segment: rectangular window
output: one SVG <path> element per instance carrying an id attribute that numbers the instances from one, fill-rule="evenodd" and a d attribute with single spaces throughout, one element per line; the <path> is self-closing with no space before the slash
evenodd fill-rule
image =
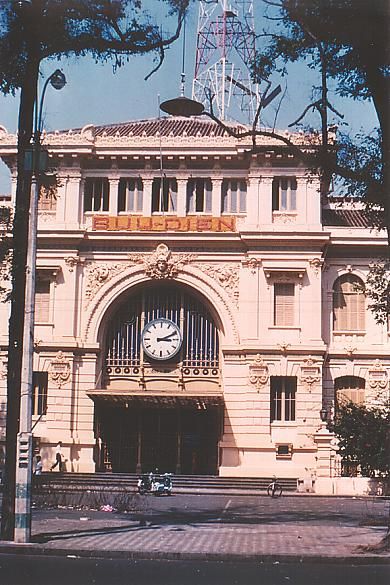
<path id="1" fill-rule="evenodd" d="M 84 212 L 109 211 L 109 186 L 108 177 L 98 178 L 89 177 L 85 179 L 84 190 Z"/>
<path id="2" fill-rule="evenodd" d="M 236 214 L 237 213 L 246 213 L 247 186 L 245 181 L 230 179 L 224 179 L 222 183 L 222 213 Z"/>
<path id="3" fill-rule="evenodd" d="M 37 279 L 35 287 L 35 322 L 40 323 L 48 323 L 50 316 L 50 280 Z"/>
<path id="4" fill-rule="evenodd" d="M 152 186 L 152 212 L 157 213 L 168 212 L 172 213 L 177 211 L 177 180 L 174 178 L 170 178 L 164 177 L 163 179 L 159 178 L 154 178 Z"/>
<path id="5" fill-rule="evenodd" d="M 271 376 L 270 416 L 271 422 L 276 421 L 295 421 L 295 406 L 296 396 L 297 378 L 293 377 Z"/>
<path id="6" fill-rule="evenodd" d="M 292 283 L 274 283 L 274 326 L 294 326 L 295 322 L 295 285 Z"/>
<path id="7" fill-rule="evenodd" d="M 272 211 L 296 211 L 296 200 L 297 182 L 295 177 L 274 177 L 272 185 Z"/>
<path id="8" fill-rule="evenodd" d="M 190 179 L 187 183 L 187 209 L 188 213 L 211 213 L 212 209 L 212 181 L 208 178 L 198 178 L 196 179 Z"/>
<path id="9" fill-rule="evenodd" d="M 133 178 L 129 179 L 121 178 L 119 182 L 118 199 L 118 212 L 138 213 L 142 212 L 143 206 L 143 184 L 141 178 Z"/>
<path id="10" fill-rule="evenodd" d="M 48 380 L 48 372 L 34 371 L 33 374 L 33 380 L 32 403 L 32 415 L 41 415 L 46 413 L 47 407 Z"/>

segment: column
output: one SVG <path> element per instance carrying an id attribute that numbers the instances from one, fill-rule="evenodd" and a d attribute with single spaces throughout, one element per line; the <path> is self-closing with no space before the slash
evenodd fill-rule
<path id="1" fill-rule="evenodd" d="M 307 225 L 311 223 L 308 214 L 308 209 L 307 192 L 306 188 L 307 184 L 307 179 L 304 177 L 297 177 L 296 180 L 297 184 L 296 201 L 296 208 L 297 216 L 296 223 L 303 225 Z"/>
<path id="2" fill-rule="evenodd" d="M 65 185 L 65 189 L 61 197 L 62 201 L 57 204 L 57 213 L 56 218 L 59 223 L 69 224 L 73 226 L 79 225 L 80 221 L 80 209 L 82 209 L 83 183 L 79 174 L 72 176 L 68 175 Z"/>
<path id="3" fill-rule="evenodd" d="M 16 197 L 17 179 L 17 175 L 14 175 L 13 173 L 11 180 L 11 200 L 14 205 L 15 203 Z"/>
<path id="4" fill-rule="evenodd" d="M 177 407 L 177 449 L 176 464 L 176 468 L 175 473 L 177 474 L 181 474 L 181 439 L 182 435 L 181 430 L 181 414 L 180 407 Z"/>
<path id="5" fill-rule="evenodd" d="M 138 429 L 137 446 L 137 454 L 136 473 L 142 473 L 142 458 L 141 460 L 142 454 L 142 410 L 137 410 L 137 425 Z"/>
<path id="6" fill-rule="evenodd" d="M 303 185 L 307 186 L 304 192 L 306 199 L 306 209 L 307 207 L 306 216 L 306 224 L 314 227 L 314 229 L 319 229 L 321 222 L 320 183 L 318 179 L 313 179 L 309 181 L 304 178 L 298 178 L 298 189 L 300 189 L 302 184 L 302 191 L 303 189 Z"/>
<path id="7" fill-rule="evenodd" d="M 109 178 L 109 214 L 113 216 L 118 216 L 118 196 L 119 178 L 115 177 L 116 178 Z"/>
<path id="8" fill-rule="evenodd" d="M 177 180 L 178 191 L 177 196 L 177 217 L 186 217 L 187 205 L 186 197 L 187 193 L 187 178 L 181 178 Z"/>
<path id="9" fill-rule="evenodd" d="M 152 186 L 153 180 L 150 178 L 145 179 L 144 177 L 143 182 L 143 216 L 147 217 L 151 217 L 152 213 Z"/>
<path id="10" fill-rule="evenodd" d="M 259 189 L 260 177 L 256 176 L 248 176 L 247 181 L 247 205 L 245 225 L 249 226 L 258 226 L 259 222 Z"/>
<path id="11" fill-rule="evenodd" d="M 268 225 L 272 224 L 272 186 L 273 176 L 262 176 L 258 185 L 258 223 L 261 225 Z"/>
<path id="12" fill-rule="evenodd" d="M 222 208 L 222 178 L 218 177 L 219 178 L 212 178 L 212 217 L 220 217 Z"/>

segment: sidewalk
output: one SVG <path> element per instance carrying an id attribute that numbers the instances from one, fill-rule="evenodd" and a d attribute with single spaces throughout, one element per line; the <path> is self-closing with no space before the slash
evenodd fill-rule
<path id="1" fill-rule="evenodd" d="M 252 560 L 257 559 L 283 562 L 300 559 L 308 562 L 323 561 L 342 562 L 346 560 L 356 563 L 390 563 L 390 553 L 374 553 L 362 552 L 359 547 L 378 543 L 387 530 L 384 526 L 357 525 L 349 521 L 343 522 L 331 517 L 327 519 L 320 515 L 300 520 L 273 521 L 268 515 L 237 516 L 229 510 L 231 500 L 227 499 L 225 506 L 216 518 L 205 517 L 200 511 L 198 521 L 194 512 L 188 518 L 154 512 L 146 514 L 146 525 L 142 525 L 140 514 L 87 511 L 79 511 L 62 509 L 49 512 L 35 512 L 33 523 L 33 544 L 24 545 L 0 542 L 0 552 L 98 557 L 158 559 Z"/>

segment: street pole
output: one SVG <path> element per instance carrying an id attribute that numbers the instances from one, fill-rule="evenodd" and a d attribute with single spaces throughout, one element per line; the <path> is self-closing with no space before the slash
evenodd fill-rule
<path id="1" fill-rule="evenodd" d="M 25 152 L 25 169 L 32 169 L 34 174 L 34 188 L 30 203 L 29 226 L 29 232 L 26 269 L 25 314 L 24 322 L 20 401 L 20 422 L 19 427 L 16 472 L 15 511 L 15 527 L 14 538 L 15 542 L 24 543 L 29 542 L 31 538 L 31 501 L 33 452 L 32 443 L 32 405 L 34 341 L 35 291 L 37 244 L 38 214 L 38 206 L 41 176 L 47 169 L 47 151 L 42 149 L 41 138 L 42 113 L 45 94 L 49 83 L 57 90 L 62 89 L 66 82 L 65 77 L 61 71 L 57 69 L 46 81 L 43 88 L 40 101 L 38 107 L 38 94 L 36 95 L 35 112 L 34 137 L 33 147 Z"/>

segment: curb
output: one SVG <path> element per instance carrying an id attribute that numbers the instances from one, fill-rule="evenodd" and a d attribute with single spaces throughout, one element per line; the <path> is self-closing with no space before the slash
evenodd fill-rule
<path id="1" fill-rule="evenodd" d="M 46 556 L 62 556 L 74 558 L 103 558 L 137 560 L 202 561 L 241 562 L 282 563 L 300 563 L 315 564 L 322 563 L 341 564 L 348 563 L 358 565 L 369 565 L 376 564 L 385 565 L 390 564 L 390 556 L 375 555 L 325 556 L 320 555 L 278 554 L 249 554 L 227 553 L 182 552 L 136 551 L 116 550 L 58 549 L 30 544 L 5 543 L 0 545 L 0 554 L 12 554 Z"/>

